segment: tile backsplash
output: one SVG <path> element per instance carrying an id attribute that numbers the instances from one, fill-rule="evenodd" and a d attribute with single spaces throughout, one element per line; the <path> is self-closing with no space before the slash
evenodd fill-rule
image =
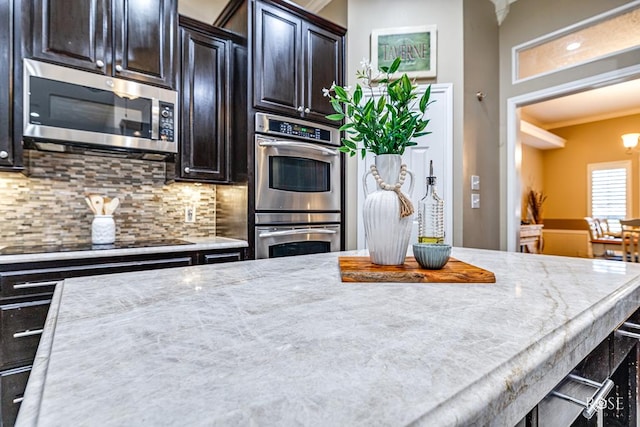
<path id="1" fill-rule="evenodd" d="M 163 238 L 205 237 L 216 235 L 216 185 L 181 183 L 166 183 L 164 162 L 157 162 L 86 155 L 49 153 L 28 150 L 24 152 L 27 169 L 24 175 L 19 173 L 0 172 L 0 216 L 3 226 L 0 235 L 0 246 L 43 244 L 61 244 L 87 242 L 91 240 L 91 224 L 93 215 L 84 201 L 85 194 L 98 194 L 109 198 L 118 197 L 121 203 L 114 215 L 116 226 L 116 240 L 121 241 L 144 240 Z M 190 205 L 196 206 L 196 222 L 185 223 L 185 208 Z"/>

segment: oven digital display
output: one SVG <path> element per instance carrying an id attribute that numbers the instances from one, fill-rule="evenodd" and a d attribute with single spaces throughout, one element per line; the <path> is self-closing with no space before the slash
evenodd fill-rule
<path id="1" fill-rule="evenodd" d="M 323 129 L 311 126 L 292 123 L 286 121 L 273 119 L 269 119 L 269 131 L 272 132 L 287 135 L 296 136 L 304 138 L 327 142 L 331 142 L 331 136 L 330 131 Z"/>

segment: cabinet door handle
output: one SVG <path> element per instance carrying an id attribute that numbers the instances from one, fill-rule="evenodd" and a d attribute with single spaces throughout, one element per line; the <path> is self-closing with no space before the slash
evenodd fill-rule
<path id="1" fill-rule="evenodd" d="M 304 112 L 308 114 L 309 112 L 310 114 L 310 107 L 309 109 L 308 107 L 304 109 Z"/>
<path id="2" fill-rule="evenodd" d="M 15 338 L 19 338 L 32 336 L 37 335 L 41 335 L 43 331 L 43 329 L 38 329 L 34 330 L 29 330 L 21 332 L 17 332 L 13 334 L 14 339 Z"/>
<path id="3" fill-rule="evenodd" d="M 21 403 L 24 399 L 24 397 L 16 397 L 18 398 L 14 398 L 12 401 L 13 404 L 17 404 Z"/>
<path id="4" fill-rule="evenodd" d="M 5 159 L 9 156 L 8 152 L 3 150 L 1 151 L 0 152 L 0 158 Z"/>
<path id="5" fill-rule="evenodd" d="M 598 389 L 594 395 L 586 402 L 580 400 L 571 396 L 553 390 L 550 394 L 557 397 L 583 407 L 584 409 L 582 414 L 585 418 L 590 419 L 600 407 L 600 403 L 608 394 L 615 384 L 611 379 L 607 379 L 602 383 L 587 379 L 574 374 L 570 374 L 566 377 L 572 381 L 592 387 L 597 388 Z"/>
<path id="6" fill-rule="evenodd" d="M 299 106 L 297 109 L 298 112 L 302 113 L 304 110 L 303 106 Z"/>
<path id="7" fill-rule="evenodd" d="M 325 155 L 332 156 L 338 156 L 339 152 L 337 150 L 333 150 L 322 147 L 301 142 L 287 141 L 267 141 L 263 140 L 258 143 L 259 146 L 264 147 L 290 147 L 308 150 L 317 151 Z"/>
<path id="8" fill-rule="evenodd" d="M 317 228 L 308 228 L 304 229 L 298 229 L 288 230 L 269 232 L 263 232 L 259 234 L 259 238 L 277 237 L 293 235 L 308 234 L 337 234 L 337 231 L 333 230 Z"/>
<path id="9" fill-rule="evenodd" d="M 115 68 L 117 72 L 121 72 L 123 71 L 123 67 L 119 64 L 118 63 L 115 67 Z"/>
<path id="10" fill-rule="evenodd" d="M 614 333 L 615 335 L 628 337 L 640 340 L 640 333 L 636 333 L 620 329 L 617 329 Z M 628 328 L 635 329 L 640 329 L 640 325 L 633 323 L 629 322 L 625 322 L 621 325 Z"/>
<path id="11" fill-rule="evenodd" d="M 96 66 L 100 68 L 104 67 L 105 63 L 103 62 L 105 61 L 99 60 L 96 61 Z"/>
<path id="12" fill-rule="evenodd" d="M 15 284 L 13 285 L 13 289 L 16 290 L 21 289 L 36 288 L 44 286 L 50 286 L 55 285 L 59 282 L 57 281 L 50 281 L 46 282 L 39 282 L 33 283 L 27 282 L 29 283 Z"/>
<path id="13" fill-rule="evenodd" d="M 192 173 L 211 174 L 216 174 L 220 172 L 203 169 L 194 169 L 187 167 L 185 167 L 184 170 L 185 173 Z"/>

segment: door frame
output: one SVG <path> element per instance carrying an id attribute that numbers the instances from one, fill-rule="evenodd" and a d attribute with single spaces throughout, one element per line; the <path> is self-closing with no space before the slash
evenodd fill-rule
<path id="1" fill-rule="evenodd" d="M 435 126 L 441 126 L 437 135 L 443 149 L 443 161 L 441 173 L 437 178 L 437 190 L 445 202 L 444 216 L 445 230 L 445 242 L 452 245 L 453 239 L 453 121 L 453 83 L 423 83 L 418 85 L 417 93 L 418 97 L 422 95 L 428 86 L 431 86 L 431 99 L 438 98 L 429 108 L 438 110 L 445 118 L 440 122 L 430 122 Z M 363 208 L 365 196 L 364 185 L 360 183 L 364 175 L 369 169 L 368 165 L 372 164 L 374 155 L 369 152 L 364 160 L 358 154 L 357 167 L 357 178 L 359 183 L 357 191 L 357 232 L 356 237 L 357 249 L 367 249 L 363 219 Z M 418 205 L 417 201 L 424 195 L 426 176 L 416 176 L 414 192 L 411 197 L 417 213 Z M 416 213 L 413 218 L 411 241 L 417 241 L 418 226 Z M 403 156 L 409 154 L 412 149 L 423 148 L 422 140 L 418 140 L 418 146 L 409 147 Z M 437 136 L 432 134 L 430 138 L 434 138 Z M 426 118 L 431 118 L 428 114 Z"/>
<path id="2" fill-rule="evenodd" d="M 520 118 L 519 108 L 527 105 L 581 92 L 587 90 L 624 82 L 633 79 L 640 78 L 640 64 L 558 85 L 512 97 L 507 99 L 507 106 L 506 165 L 506 215 L 507 251 L 515 252 L 519 245 L 518 239 L 521 216 L 521 165 L 522 155 L 521 142 L 518 138 Z"/>

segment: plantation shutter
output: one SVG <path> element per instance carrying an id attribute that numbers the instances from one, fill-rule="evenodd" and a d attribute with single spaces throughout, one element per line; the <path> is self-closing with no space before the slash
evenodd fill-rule
<path id="1" fill-rule="evenodd" d="M 606 219 L 622 219 L 628 217 L 629 197 L 629 167 L 619 164 L 615 166 L 606 164 L 595 164 L 589 165 L 590 173 L 590 216 L 595 218 Z"/>

